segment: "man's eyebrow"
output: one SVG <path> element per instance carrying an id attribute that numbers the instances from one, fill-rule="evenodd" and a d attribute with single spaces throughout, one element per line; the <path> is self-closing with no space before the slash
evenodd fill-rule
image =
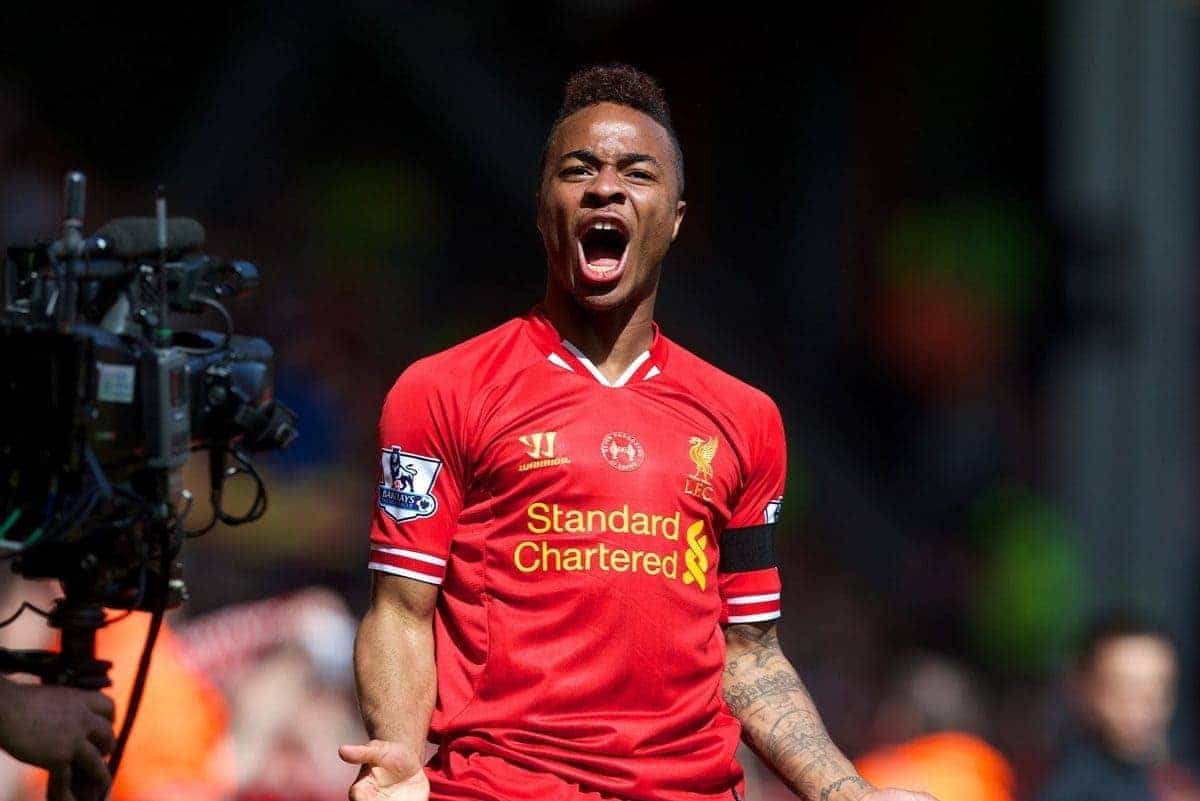
<path id="1" fill-rule="evenodd" d="M 639 162 L 648 162 L 656 167 L 660 166 L 658 160 L 650 154 L 636 153 L 622 155 L 618 161 L 618 167 L 626 167 Z"/>
<path id="2" fill-rule="evenodd" d="M 639 162 L 648 162 L 656 167 L 661 166 L 658 160 L 652 155 L 643 153 L 629 153 L 620 156 L 617 162 L 618 168 L 624 168 Z M 601 160 L 590 150 L 585 148 L 571 151 L 565 154 L 560 158 L 560 162 L 573 158 L 593 166 L 600 164 Z"/>

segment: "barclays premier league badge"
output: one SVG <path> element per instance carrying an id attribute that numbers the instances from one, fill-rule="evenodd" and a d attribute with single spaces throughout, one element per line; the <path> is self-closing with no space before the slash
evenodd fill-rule
<path id="1" fill-rule="evenodd" d="M 383 450 L 381 459 L 383 480 L 379 487 L 379 506 L 398 523 L 431 516 L 437 511 L 437 501 L 431 491 L 442 465 L 441 460 L 402 451 L 398 445 Z"/>

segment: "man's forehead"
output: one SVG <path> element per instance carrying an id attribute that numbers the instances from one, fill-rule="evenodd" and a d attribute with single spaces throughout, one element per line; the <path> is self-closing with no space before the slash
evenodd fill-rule
<path id="1" fill-rule="evenodd" d="M 1166 641 L 1152 635 L 1131 635 L 1113 639 L 1103 644 L 1098 650 L 1096 656 L 1097 667 L 1103 671 L 1122 673 L 1167 670 L 1173 668 L 1175 661 L 1175 653 L 1173 647 Z"/>
<path id="2" fill-rule="evenodd" d="M 628 152 L 642 152 L 651 154 L 666 162 L 673 155 L 670 139 L 663 127 L 652 118 L 636 109 L 611 103 L 601 103 L 578 111 L 562 120 L 555 137 L 554 149 L 560 154 L 583 149 L 590 150 L 603 159 Z"/>

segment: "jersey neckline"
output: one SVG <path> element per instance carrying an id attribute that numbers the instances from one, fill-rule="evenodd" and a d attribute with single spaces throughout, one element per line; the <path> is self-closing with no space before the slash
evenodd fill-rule
<path id="1" fill-rule="evenodd" d="M 665 369 L 668 347 L 667 339 L 662 335 L 657 322 L 652 322 L 652 340 L 649 348 L 633 360 L 622 375 L 610 383 L 605 377 L 577 346 L 562 337 L 546 315 L 543 307 L 539 302 L 525 315 L 526 329 L 547 360 L 557 368 L 591 377 L 600 385 L 611 388 L 618 388 L 654 378 Z"/>

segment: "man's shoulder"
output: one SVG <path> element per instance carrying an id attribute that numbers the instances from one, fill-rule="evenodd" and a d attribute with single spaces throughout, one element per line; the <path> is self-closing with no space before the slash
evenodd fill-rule
<path id="1" fill-rule="evenodd" d="M 1066 749 L 1061 755 L 1037 796 L 1037 801 L 1067 801 L 1078 798 L 1091 797 L 1096 794 L 1100 797 L 1117 797 L 1128 788 L 1128 782 L 1138 780 L 1138 771 L 1118 768 L 1117 763 L 1090 744 L 1080 744 L 1076 743 Z"/>
<path id="2" fill-rule="evenodd" d="M 519 315 L 495 327 L 444 349 L 418 359 L 407 366 L 401 373 L 393 386 L 413 386 L 444 391 L 457 391 L 469 393 L 495 381 L 499 377 L 517 372 L 535 361 L 535 353 L 524 330 L 525 318 Z"/>
<path id="3" fill-rule="evenodd" d="M 731 374 L 702 358 L 673 340 L 670 340 L 670 375 L 697 396 L 726 408 L 741 417 L 747 413 L 779 415 L 778 406 L 772 397 L 764 391 L 742 379 Z"/>

